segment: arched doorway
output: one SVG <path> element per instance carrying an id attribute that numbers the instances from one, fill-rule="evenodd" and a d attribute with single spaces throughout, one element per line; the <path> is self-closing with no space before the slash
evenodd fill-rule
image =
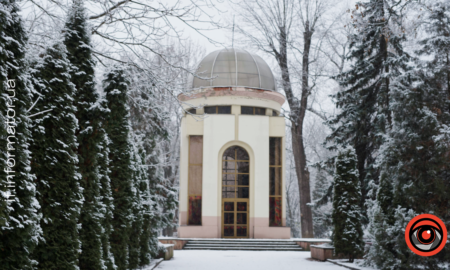
<path id="1" fill-rule="evenodd" d="M 237 146 L 232 146 L 225 150 L 222 159 L 222 237 L 227 238 L 248 238 L 249 234 L 249 196 L 250 192 L 249 188 L 250 178 L 250 159 L 248 153 L 244 148 Z"/>

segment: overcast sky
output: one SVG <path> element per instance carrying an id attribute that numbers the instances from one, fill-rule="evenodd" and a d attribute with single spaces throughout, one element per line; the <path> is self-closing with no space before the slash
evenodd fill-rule
<path id="1" fill-rule="evenodd" d="M 180 30 L 184 33 L 183 37 L 188 37 L 192 40 L 196 42 L 205 49 L 206 53 L 207 54 L 215 50 L 225 47 L 231 46 L 231 33 L 226 29 L 221 29 L 213 26 L 207 23 L 197 23 L 193 24 L 194 27 L 199 28 L 209 28 L 212 30 L 204 30 L 198 31 L 190 27 L 183 22 L 174 18 L 172 22 L 175 27 Z M 203 11 L 213 17 L 218 22 L 224 23 L 227 17 L 233 17 L 232 12 L 230 7 L 226 1 L 211 0 L 214 6 L 210 5 L 202 8 Z M 206 16 L 199 18 L 206 21 L 210 19 Z M 207 39 L 211 39 L 220 44 L 215 44 Z M 182 0 L 182 2 L 187 2 L 190 0 Z M 174 2 L 174 0 L 170 0 L 167 2 Z M 209 0 L 205 0 L 206 1 L 211 1 Z"/>

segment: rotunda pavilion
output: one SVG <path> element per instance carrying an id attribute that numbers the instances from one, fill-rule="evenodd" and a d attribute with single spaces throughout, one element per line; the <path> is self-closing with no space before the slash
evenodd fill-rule
<path id="1" fill-rule="evenodd" d="M 191 78 L 189 85 L 191 92 L 177 96 L 186 112 L 181 121 L 179 219 L 178 238 L 262 238 L 285 239 L 290 238 L 290 228 L 286 226 L 285 210 L 286 202 L 284 178 L 285 170 L 285 124 L 284 117 L 280 115 L 281 107 L 285 101 L 285 97 L 276 91 L 276 85 L 272 71 L 263 59 L 242 49 L 226 48 L 209 53 L 199 64 L 196 75 Z"/>

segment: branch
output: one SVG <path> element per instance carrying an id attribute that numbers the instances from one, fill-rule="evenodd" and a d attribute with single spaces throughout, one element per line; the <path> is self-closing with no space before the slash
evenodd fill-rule
<path id="1" fill-rule="evenodd" d="M 131 1 L 132 0 L 124 0 L 120 2 L 119 2 L 115 5 L 110 8 L 104 12 L 100 14 L 92 16 L 89 17 L 90 21 L 91 20 L 97 19 L 104 16 L 108 14 L 115 9 L 124 4 Z"/>
<path id="2" fill-rule="evenodd" d="M 307 110 L 311 112 L 322 119 L 322 120 L 327 121 L 327 120 L 326 116 L 322 114 L 314 109 L 310 107 L 308 107 Z"/>
<path id="3" fill-rule="evenodd" d="M 29 115 L 29 117 L 33 117 L 37 115 L 45 113 L 50 111 L 53 109 L 49 109 L 44 111 L 31 115 Z"/>
<path id="4" fill-rule="evenodd" d="M 38 97 L 34 103 L 32 105 L 27 111 L 28 112 L 30 112 L 34 107 L 37 103 L 41 97 Z"/>

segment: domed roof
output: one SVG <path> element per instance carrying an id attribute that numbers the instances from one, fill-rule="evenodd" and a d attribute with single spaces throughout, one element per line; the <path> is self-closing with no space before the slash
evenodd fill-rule
<path id="1" fill-rule="evenodd" d="M 245 87 L 262 89 L 275 91 L 275 83 L 273 73 L 265 61 L 257 55 L 249 53 L 245 50 L 233 48 L 227 48 L 215 51 L 207 55 L 200 63 L 197 69 L 197 75 L 204 78 L 209 78 L 205 80 L 194 76 L 191 82 L 193 89 L 209 87 Z"/>

